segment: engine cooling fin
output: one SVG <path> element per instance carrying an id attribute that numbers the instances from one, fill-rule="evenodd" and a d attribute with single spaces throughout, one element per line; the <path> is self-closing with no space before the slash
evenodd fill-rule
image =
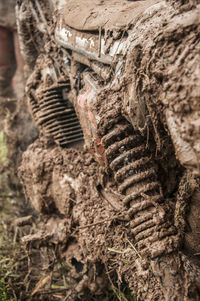
<path id="1" fill-rule="evenodd" d="M 174 251 L 178 246 L 178 237 L 176 229 L 169 220 L 159 181 L 157 179 L 156 167 L 145 145 L 143 138 L 139 132 L 135 131 L 130 123 L 121 115 L 117 116 L 113 116 L 113 111 L 111 108 L 103 117 L 101 121 L 101 127 L 98 132 L 106 152 L 106 159 L 107 169 L 111 171 L 115 180 L 118 184 L 118 189 L 124 196 L 123 202 L 130 218 L 130 223 L 131 231 L 134 236 L 136 248 L 143 254 L 153 258 L 165 253 Z"/>
<path id="2" fill-rule="evenodd" d="M 83 134 L 82 129 L 75 111 L 73 106 L 69 100 L 64 97 L 65 92 L 69 89 L 69 82 L 61 80 L 55 84 L 47 88 L 40 90 L 38 94 L 38 102 L 34 101 L 34 97 L 30 97 L 29 101 L 31 105 L 33 114 L 35 118 L 37 125 L 45 131 L 45 135 L 53 137 L 55 142 L 62 147 L 68 147 L 76 143 L 83 141 Z"/>

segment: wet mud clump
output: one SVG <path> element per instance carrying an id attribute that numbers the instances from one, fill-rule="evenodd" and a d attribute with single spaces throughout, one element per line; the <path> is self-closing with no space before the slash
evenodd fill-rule
<path id="1" fill-rule="evenodd" d="M 52 244 L 57 245 L 59 257 L 71 268 L 65 273 L 70 279 L 74 279 L 74 285 L 71 298 L 88 287 L 92 293 L 101 294 L 109 280 L 119 284 L 125 281 L 134 293 L 138 296 L 138 300 L 153 300 L 152 296 L 157 300 L 164 300 L 164 296 L 160 286 L 159 278 L 151 268 L 148 259 L 139 252 L 133 240 L 130 220 L 122 205 L 122 195 L 118 193 L 116 185 L 102 171 L 87 151 L 83 149 L 78 150 L 72 149 L 61 149 L 52 145 L 44 149 L 44 143 L 40 139 L 30 146 L 23 157 L 23 162 L 19 172 L 26 197 L 34 208 L 42 214 L 40 227 L 44 236 L 37 237 L 33 236 L 24 237 L 24 242 L 34 243 L 35 239 L 50 246 Z M 180 266 L 187 263 L 187 259 L 181 253 L 176 262 Z M 161 264 L 156 258 L 154 264 Z"/>
<path id="2" fill-rule="evenodd" d="M 87 151 L 83 150 L 62 150 L 58 147 L 49 147 L 43 152 L 44 144 L 40 141 L 36 141 L 28 150 L 23 158 L 23 164 L 19 171 L 26 197 L 30 200 L 31 205 L 37 210 L 43 213 L 43 224 L 42 228 L 48 236 L 48 243 L 55 241 L 60 249 L 60 255 L 67 265 L 71 267 L 69 272 L 71 278 L 76 280 L 74 288 L 76 294 L 84 290 L 84 288 L 89 288 L 93 294 L 101 294 L 108 283 L 108 277 L 115 281 L 117 272 L 120 284 L 125 274 L 130 283 L 135 280 L 130 276 L 136 269 L 134 262 L 141 256 L 137 252 L 131 242 L 130 226 L 125 213 L 120 205 L 121 201 L 115 185 L 103 174 L 98 165 Z M 151 287 L 156 289 L 158 285 L 151 272 Z M 144 285 L 145 277 L 142 277 L 140 286 Z M 29 156 L 33 157 L 30 164 Z M 28 237 L 30 240 L 35 238 Z"/>

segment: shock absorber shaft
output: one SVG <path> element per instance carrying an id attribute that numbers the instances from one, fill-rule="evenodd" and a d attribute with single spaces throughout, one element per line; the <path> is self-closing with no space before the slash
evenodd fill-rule
<path id="1" fill-rule="evenodd" d="M 106 156 L 107 166 L 113 174 L 115 180 L 118 184 L 118 189 L 124 196 L 124 204 L 128 211 L 130 218 L 130 222 L 131 230 L 134 236 L 136 246 L 141 253 L 153 257 L 158 256 L 165 252 L 170 252 L 177 248 L 178 241 L 175 227 L 170 223 L 161 190 L 161 186 L 157 178 L 156 167 L 145 145 L 143 138 L 140 133 L 135 131 L 130 123 L 119 113 L 117 117 L 110 108 L 101 120 L 101 128 L 99 128 L 99 134 L 106 152 Z"/>

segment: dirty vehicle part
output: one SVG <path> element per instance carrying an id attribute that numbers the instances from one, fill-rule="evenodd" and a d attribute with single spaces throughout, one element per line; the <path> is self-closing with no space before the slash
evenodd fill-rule
<path id="1" fill-rule="evenodd" d="M 164 253 L 171 252 L 177 249 L 179 242 L 177 231 L 170 221 L 167 213 L 168 209 L 165 205 L 161 186 L 157 179 L 157 174 L 156 167 L 151 157 L 151 155 L 145 144 L 145 137 L 142 137 L 140 132 L 135 130 L 131 124 L 122 115 L 120 107 L 117 100 L 112 104 L 105 107 L 103 101 L 99 111 L 94 109 L 97 99 L 97 92 L 100 88 L 87 74 L 83 76 L 87 93 L 80 91 L 77 100 L 78 114 L 83 129 L 87 129 L 84 132 L 85 142 L 88 148 L 97 161 L 102 165 L 108 174 L 112 174 L 116 183 L 118 183 L 118 190 L 123 195 L 127 196 L 123 198 L 124 208 L 126 208 L 131 221 L 130 226 L 132 230 L 137 248 L 142 254 L 154 258 Z M 106 100 L 111 104 L 114 100 L 110 99 Z M 100 113 L 102 109 L 104 114 Z"/>
<path id="2" fill-rule="evenodd" d="M 27 65 L 31 68 L 34 68 L 34 65 L 38 55 L 42 47 L 44 47 L 44 42 L 43 40 L 44 34 L 40 26 L 41 22 L 38 22 L 38 25 L 37 30 L 34 26 L 35 22 L 34 17 L 36 16 L 35 11 L 30 1 L 29 6 L 26 1 L 19 3 L 21 4 L 16 6 L 17 24 L 18 33 L 19 37 L 21 52 Z"/>
<path id="3" fill-rule="evenodd" d="M 173 200 L 177 184 L 171 192 L 165 192 L 166 197 L 162 196 L 161 187 L 166 183 L 158 182 L 158 176 L 163 172 L 158 170 L 159 161 L 156 157 L 155 147 L 161 152 L 170 147 L 160 139 L 159 125 L 163 123 L 164 139 L 169 139 L 166 131 L 167 125 L 171 131 L 167 110 L 170 106 L 165 99 L 165 92 L 170 90 L 165 87 L 164 94 L 162 86 L 162 70 L 166 69 L 167 78 L 168 66 L 162 56 L 163 34 L 171 33 L 173 26 L 184 28 L 179 18 L 168 4 L 162 1 L 144 1 L 131 3 L 114 0 L 110 1 L 106 14 L 103 16 L 105 5 L 99 6 L 99 1 L 86 1 L 88 6 L 77 1 L 58 2 L 56 20 L 56 24 L 52 24 L 53 18 L 48 18 L 48 14 L 38 0 L 34 0 L 30 6 L 26 1 L 25 8 L 31 13 L 35 26 L 44 38 L 45 47 L 41 47 L 34 72 L 35 80 L 29 80 L 27 89 L 34 118 L 38 124 L 41 132 L 46 139 L 50 134 L 59 146 L 68 146 L 69 131 L 66 110 L 69 100 L 73 106 L 82 127 L 86 145 L 93 156 L 101 165 L 110 177 L 115 179 L 123 202 L 125 211 L 129 214 L 129 223 L 139 252 L 150 260 L 155 275 L 161 280 L 161 284 L 166 300 L 171 299 L 183 300 L 184 292 L 180 290 L 182 280 L 186 273 L 180 260 L 179 245 L 179 237 L 173 221 L 173 205 L 171 211 L 169 199 Z M 67 92 L 66 105 L 58 91 L 54 86 L 64 79 L 70 82 Z M 185 13 L 187 20 L 185 27 L 196 29 L 198 8 L 195 3 L 191 18 Z M 154 48 L 156 44 L 160 51 L 161 63 L 161 69 L 160 73 L 153 69 L 159 61 Z M 152 26 L 151 17 L 163 24 L 163 29 L 158 25 L 159 30 L 157 34 L 157 22 Z M 43 71 L 38 68 L 43 57 L 47 58 Z M 145 61 L 144 50 L 148 58 L 156 61 L 154 65 Z M 81 135 L 79 125 L 77 129 L 73 128 L 71 133 Z M 169 14 L 169 23 L 163 19 L 164 13 Z M 119 107 L 118 113 L 112 114 L 111 108 Z M 142 63 L 145 67 L 143 71 L 136 73 Z M 192 168 L 198 165 L 198 160 L 192 160 Z M 152 84 L 149 73 L 151 68 L 154 80 Z M 172 140 L 177 142 L 173 130 L 171 134 Z M 27 37 L 23 36 L 22 42 L 26 45 Z M 180 159 L 180 149 L 177 148 L 177 158 Z M 150 140 L 150 147 L 146 147 L 146 140 Z M 77 14 L 79 18 L 79 25 L 75 22 Z M 138 115 L 143 117 L 142 122 L 138 121 Z M 120 19 L 119 26 L 116 26 L 116 19 Z M 163 261 L 167 266 L 167 273 L 163 266 Z M 157 102 L 157 107 L 153 103 L 161 100 L 162 104 Z M 19 1 L 19 14 L 22 6 Z M 163 157 L 160 161 L 166 166 Z M 112 11 L 118 7 L 117 14 Z M 153 90 L 156 98 L 151 97 Z M 135 14 L 126 14 L 132 10 Z M 179 161 L 187 168 L 183 160 Z M 64 120 L 60 119 L 59 115 L 64 116 Z M 175 148 L 181 145 L 174 143 Z M 152 39 L 152 31 L 156 37 Z M 177 36 L 177 42 L 182 40 Z M 116 91 L 120 96 L 115 97 Z M 54 72 L 45 72 L 49 69 Z M 69 114 L 73 114 L 72 108 Z M 159 92 L 155 93 L 157 87 Z M 186 140 L 182 135 L 181 139 Z M 147 119 L 151 121 L 146 123 Z"/>
<path id="4" fill-rule="evenodd" d="M 109 110 L 105 115 L 101 121 L 105 125 L 101 127 L 102 141 L 102 145 L 104 146 L 106 154 L 107 167 L 113 171 L 115 181 L 118 183 L 118 189 L 120 193 L 126 195 L 123 200 L 124 206 L 128 208 L 127 212 L 131 220 L 130 224 L 131 230 L 134 236 L 135 243 L 137 248 L 142 255 L 150 256 L 153 258 L 165 253 L 174 251 L 178 246 L 178 242 L 177 231 L 168 218 L 163 198 L 161 186 L 157 179 L 156 169 L 149 152 L 145 146 L 145 141 L 139 132 L 134 131 L 132 125 L 125 119 L 119 116 L 113 119 L 113 110 Z M 113 123 L 107 126 L 108 120 L 113 120 Z"/>
<path id="5" fill-rule="evenodd" d="M 63 104 L 62 90 L 59 89 L 60 86 L 52 87 L 42 91 L 43 96 L 40 101 L 40 110 L 39 125 L 45 127 L 47 134 L 52 135 L 55 140 L 60 146 L 64 147 L 68 146 L 73 143 L 78 141 L 82 141 L 83 133 L 79 122 L 74 109 L 72 105 L 68 102 L 66 107 Z"/>
<path id="6" fill-rule="evenodd" d="M 22 51 L 26 60 L 28 60 L 30 67 L 36 62 L 37 57 L 40 65 L 42 59 L 47 62 L 46 65 L 42 71 L 35 69 L 35 70 L 28 80 L 26 92 L 29 97 L 29 102 L 32 113 L 36 123 L 40 129 L 43 129 L 43 131 L 47 137 L 52 137 L 58 145 L 63 147 L 83 142 L 83 134 L 79 122 L 72 104 L 68 99 L 67 94 L 70 89 L 70 82 L 62 76 L 63 74 L 59 71 L 61 66 L 58 61 L 51 56 L 47 59 L 39 53 L 39 45 L 43 37 L 47 44 L 50 39 L 50 32 L 48 28 L 44 13 L 38 1 L 27 3 L 23 3 L 17 7 L 17 12 L 19 16 L 18 23 L 19 32 L 21 39 Z M 25 33 L 27 26 L 27 21 L 33 18 L 37 23 L 40 34 L 36 39 L 31 34 L 31 40 Z M 33 61 L 29 60 L 29 57 L 34 60 Z M 48 8 L 48 3 L 46 3 Z"/>
<path id="7" fill-rule="evenodd" d="M 72 104 L 65 98 L 64 94 L 69 87 L 69 83 L 65 80 L 61 80 L 48 87 L 34 91 L 26 89 L 29 96 L 29 101 L 33 116 L 39 128 L 43 128 L 45 135 L 53 138 L 57 144 L 63 147 L 66 147 L 75 143 L 83 141 L 83 135 L 81 127 Z"/>

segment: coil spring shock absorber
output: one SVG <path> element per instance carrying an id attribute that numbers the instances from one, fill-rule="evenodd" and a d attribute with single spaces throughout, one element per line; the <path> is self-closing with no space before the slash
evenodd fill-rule
<path id="1" fill-rule="evenodd" d="M 33 115 L 37 124 L 39 128 L 43 128 L 46 135 L 48 136 L 52 136 L 56 143 L 62 147 L 66 147 L 74 143 L 79 142 L 83 140 L 83 135 L 81 127 L 73 106 L 69 101 L 64 99 L 63 94 L 63 90 L 68 88 L 69 85 L 67 81 L 59 80 L 57 83 L 45 89 L 39 91 L 37 99 L 38 99 L 38 102 L 35 101 L 34 97 L 29 97 L 29 101 L 31 106 Z"/>
<path id="2" fill-rule="evenodd" d="M 146 148 L 142 137 L 139 132 L 134 131 L 132 126 L 120 113 L 120 108 L 117 115 L 110 109 L 101 121 L 101 127 L 99 127 L 98 133 L 101 138 L 104 147 L 106 151 L 106 161 L 108 167 L 114 175 L 114 179 L 118 184 L 118 188 L 121 193 L 125 195 L 123 202 L 128 211 L 130 218 L 130 223 L 131 231 L 134 235 L 136 247 L 140 250 L 141 254 L 148 255 L 152 257 L 158 256 L 165 252 L 170 252 L 177 248 L 178 241 L 175 228 L 167 219 L 167 215 L 160 185 L 157 179 L 156 172 L 156 167 L 151 158 L 150 154 Z"/>

